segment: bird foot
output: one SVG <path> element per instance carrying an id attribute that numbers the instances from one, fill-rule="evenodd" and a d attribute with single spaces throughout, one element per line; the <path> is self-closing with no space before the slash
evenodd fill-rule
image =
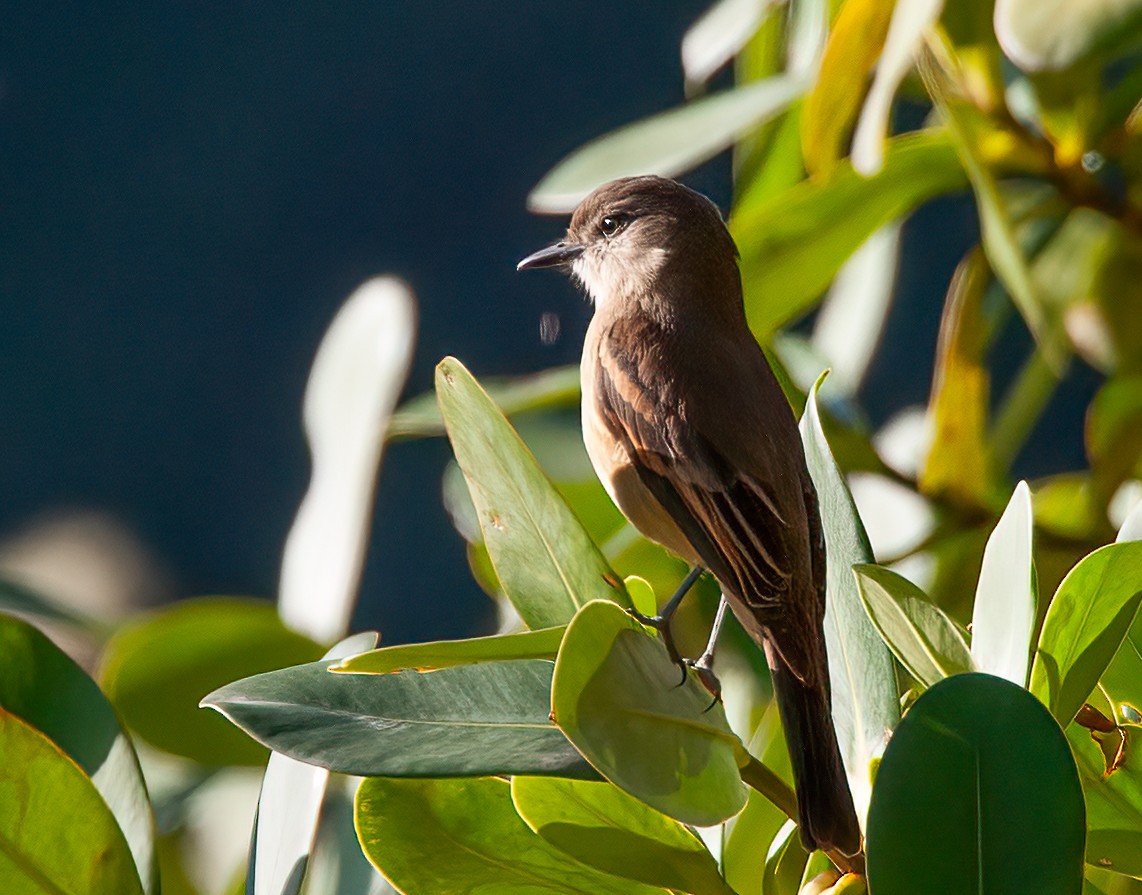
<path id="1" fill-rule="evenodd" d="M 700 683 L 709 691 L 713 698 L 712 703 L 704 710 L 708 712 L 721 701 L 721 683 L 712 669 L 713 659 L 713 652 L 707 652 L 696 659 L 684 659 L 683 661 L 687 668 L 693 669 L 697 674 Z"/>
<path id="2" fill-rule="evenodd" d="M 706 711 L 708 711 L 721 700 L 721 685 L 713 670 L 713 651 L 709 647 L 701 656 L 696 659 L 681 656 L 676 647 L 670 630 L 669 619 L 661 615 L 647 616 L 634 609 L 628 609 L 627 613 L 641 623 L 658 631 L 671 661 L 680 668 L 681 677 L 677 686 L 683 686 L 686 682 L 689 670 L 693 669 L 697 674 L 699 681 L 715 697 Z"/>
<path id="3" fill-rule="evenodd" d="M 680 667 L 682 675 L 679 686 L 685 683 L 689 666 L 689 662 L 680 655 L 676 647 L 670 628 L 670 618 L 663 614 L 652 616 L 648 616 L 632 608 L 626 610 L 629 615 L 644 625 L 655 629 L 659 634 L 672 662 Z"/>

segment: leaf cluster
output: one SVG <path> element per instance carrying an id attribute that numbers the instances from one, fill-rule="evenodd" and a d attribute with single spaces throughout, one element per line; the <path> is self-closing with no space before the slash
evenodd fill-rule
<path id="1" fill-rule="evenodd" d="M 1142 617 L 1142 118 L 1139 2 L 792 0 L 784 4 L 721 0 L 689 30 L 682 47 L 689 101 L 593 141 L 556 166 L 530 195 L 534 210 L 565 212 L 600 181 L 649 170 L 674 177 L 729 148 L 735 165 L 730 227 L 739 247 L 748 318 L 802 417 L 802 443 L 819 494 L 829 556 L 827 634 L 836 728 L 866 843 L 867 879 L 843 855 L 806 855 L 798 839 L 789 764 L 762 657 L 738 628 L 727 631 L 718 664 L 725 700 L 716 704 L 694 674 L 681 681 L 660 640 L 625 610 L 651 611 L 686 570 L 625 523 L 591 473 L 576 432 L 577 372 L 568 368 L 482 385 L 454 358 L 438 366 L 435 394 L 411 400 L 390 418 L 412 335 L 376 350 L 377 332 L 403 332 L 379 303 L 335 322 L 336 344 L 319 354 L 305 408 L 315 460 L 314 484 L 290 541 L 279 609 L 248 599 L 205 597 L 109 626 L 71 613 L 14 582 L 0 584 L 2 606 L 103 638 L 100 686 L 27 622 L 0 615 L 0 878 L 5 892 L 160 892 L 198 891 L 177 854 L 196 799 L 220 777 L 267 762 L 250 859 L 248 891 L 447 892 L 761 893 L 971 891 L 1130 893 L 1142 890 Z M 385 440 L 448 434 L 457 460 L 444 474 L 444 497 L 479 584 L 504 608 L 505 630 L 488 638 L 375 648 L 375 635 L 342 636 L 357 578 L 370 489 Z M 893 296 L 902 222 L 925 201 L 968 189 L 978 208 L 981 235 L 947 287 L 928 404 L 871 432 L 858 401 Z M 1014 471 L 1059 386 L 1085 364 L 1102 379 L 1085 417 L 1086 467 L 1022 483 Z M 679 646 L 696 654 L 718 594 L 707 579 L 677 619 Z M 1013 384 L 993 397 L 995 372 L 1013 344 L 1028 345 Z M 329 773 L 362 776 L 348 827 Z M 917 131 L 892 132 L 893 108 L 906 104 L 928 116 Z M 141 763 L 179 761 L 173 787 L 140 770 Z M 307 595 L 339 601 L 324 622 Z M 389 883 L 352 869 L 361 852 Z M 728 66 L 735 86 L 712 92 L 711 78 Z M 322 849 L 340 876 L 319 882 Z M 324 801 L 326 838 L 313 843 Z"/>

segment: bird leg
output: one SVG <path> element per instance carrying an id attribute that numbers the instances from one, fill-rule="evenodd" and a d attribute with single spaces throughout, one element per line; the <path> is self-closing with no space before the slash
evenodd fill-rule
<path id="1" fill-rule="evenodd" d="M 696 659 L 685 659 L 684 664 L 696 671 L 702 684 L 710 691 L 714 698 L 710 706 L 711 709 L 721 698 L 721 685 L 713 670 L 713 662 L 716 644 L 725 616 L 729 603 L 723 594 L 720 599 L 714 622 L 704 652 Z"/>
<path id="2" fill-rule="evenodd" d="M 688 665 L 677 651 L 670 628 L 670 622 L 682 601 L 704 571 L 701 566 L 694 566 L 670 599 L 655 616 L 647 616 L 633 609 L 628 610 L 629 614 L 643 624 L 656 629 L 660 634 L 671 660 L 682 668 L 684 683 Z"/>

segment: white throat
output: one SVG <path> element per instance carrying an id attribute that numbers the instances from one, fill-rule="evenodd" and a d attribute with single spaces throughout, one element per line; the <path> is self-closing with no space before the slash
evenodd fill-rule
<path id="1" fill-rule="evenodd" d="M 661 247 L 633 250 L 625 244 L 602 243 L 589 248 L 572 263 L 572 274 L 586 289 L 597 309 L 603 309 L 612 303 L 617 297 L 634 295 L 648 284 L 653 283 L 665 264 L 667 257 L 667 251 Z"/>

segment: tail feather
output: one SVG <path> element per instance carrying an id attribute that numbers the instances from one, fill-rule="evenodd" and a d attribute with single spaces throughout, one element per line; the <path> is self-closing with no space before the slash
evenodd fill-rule
<path id="1" fill-rule="evenodd" d="M 861 834 L 841 757 L 831 713 L 830 698 L 826 682 L 814 687 L 805 686 L 792 672 L 778 653 L 767 642 L 765 651 L 771 669 L 774 689 L 790 755 L 796 787 L 801 837 L 806 850 L 833 848 L 848 856 L 856 855 L 861 850 Z"/>

